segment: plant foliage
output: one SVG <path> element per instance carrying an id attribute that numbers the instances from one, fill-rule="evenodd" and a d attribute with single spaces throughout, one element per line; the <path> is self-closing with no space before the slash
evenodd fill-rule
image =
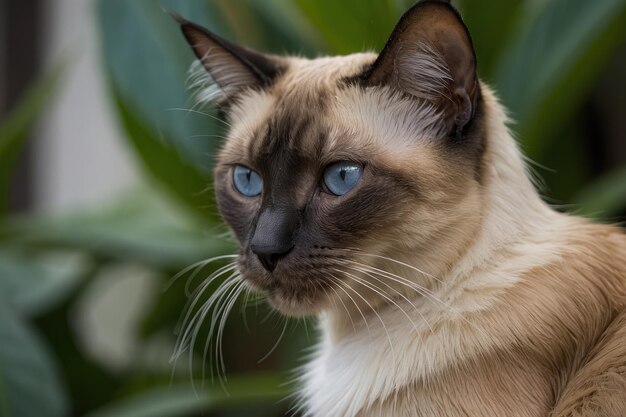
<path id="1" fill-rule="evenodd" d="M 133 264 L 152 272 L 158 287 L 134 330 L 142 353 L 156 343 L 171 349 L 178 319 L 187 301 L 185 292 L 194 286 L 193 268 L 165 289 L 170 278 L 184 268 L 204 259 L 236 251 L 217 215 L 211 189 L 213 159 L 228 126 L 209 108 L 196 108 L 186 90 L 187 70 L 193 59 L 177 27 L 163 9 L 171 9 L 231 39 L 271 52 L 309 55 L 349 53 L 367 49 L 380 50 L 399 16 L 411 4 L 410 0 L 148 0 L 99 0 L 95 9 L 101 35 L 102 69 L 109 85 L 110 102 L 117 113 L 128 147 L 150 181 L 148 186 L 96 210 L 53 217 L 4 218 L 0 227 L 0 417 L 87 415 L 91 417 L 221 415 L 280 415 L 288 404 L 275 402 L 286 395 L 283 370 L 294 366 L 302 348 L 311 342 L 300 327 L 292 332 L 267 362 L 257 363 L 284 332 L 279 319 L 262 319 L 267 311 L 263 305 L 230 320 L 224 333 L 227 368 L 226 390 L 203 376 L 202 366 L 191 366 L 189 373 L 181 372 L 163 361 L 141 366 L 142 356 L 135 357 L 138 366 L 115 369 L 87 349 L 73 323 L 82 313 L 79 308 L 88 290 L 109 267 Z M 547 180 L 550 193 L 578 204 L 581 210 L 601 217 L 622 215 L 626 207 L 626 174 L 622 168 L 595 179 L 578 167 L 585 155 L 582 135 L 576 134 L 577 116 L 616 49 L 626 41 L 626 0 L 485 0 L 480 2 L 465 0 L 458 3 L 474 37 L 481 77 L 496 89 L 511 114 L 520 144 L 532 158 L 544 165 L 561 167 L 567 175 Z M 36 83 L 6 120 L 0 121 L 0 221 L 6 213 L 6 198 L 11 170 L 30 128 L 52 95 L 60 70 L 54 70 Z M 224 264 L 210 264 L 196 273 L 199 280 Z M 202 359 L 204 346 L 202 342 L 188 354 Z M 569 154 L 556 152 L 566 137 Z M 251 373 L 262 368 L 265 374 Z"/>

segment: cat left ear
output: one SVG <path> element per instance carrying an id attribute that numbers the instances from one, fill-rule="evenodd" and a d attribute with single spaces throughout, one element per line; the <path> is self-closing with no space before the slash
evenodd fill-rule
<path id="1" fill-rule="evenodd" d="M 454 127 L 457 135 L 461 134 L 463 128 L 473 117 L 477 100 L 480 93 L 476 71 L 476 58 L 469 32 L 456 9 L 445 0 L 428 0 L 419 2 L 404 14 L 390 36 L 389 40 L 373 65 L 363 77 L 368 85 L 387 85 L 416 97 L 422 98 L 432 102 L 445 118 L 451 133 Z"/>
<path id="2" fill-rule="evenodd" d="M 255 51 L 249 48 L 243 47 L 227 40 L 213 33 L 201 26 L 186 20 L 174 13 L 170 13 L 175 20 L 179 23 L 184 36 L 198 59 L 209 73 L 215 82 L 225 94 L 227 98 L 247 88 L 260 88 L 269 86 L 282 69 L 278 58 Z"/>

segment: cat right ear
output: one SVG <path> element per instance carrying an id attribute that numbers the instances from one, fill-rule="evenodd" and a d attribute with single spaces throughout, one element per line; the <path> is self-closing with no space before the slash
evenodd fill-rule
<path id="1" fill-rule="evenodd" d="M 170 12 L 173 18 L 179 23 L 183 34 L 199 61 L 227 99 L 246 89 L 262 88 L 270 85 L 282 69 L 279 59 L 233 43 L 211 32 L 202 26 L 186 20 L 178 15 Z"/>
<path id="2" fill-rule="evenodd" d="M 422 0 L 417 3 L 402 16 L 381 53 L 370 69 L 363 76 L 363 80 L 369 85 L 387 85 L 408 94 L 431 102 L 439 111 L 450 130 L 455 126 L 457 135 L 461 135 L 465 126 L 472 120 L 480 93 L 476 71 L 476 58 L 469 32 L 455 8 L 449 4 L 449 0 Z"/>

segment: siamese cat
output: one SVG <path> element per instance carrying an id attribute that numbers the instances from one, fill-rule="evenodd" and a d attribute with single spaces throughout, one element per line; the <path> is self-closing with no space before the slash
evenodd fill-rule
<path id="1" fill-rule="evenodd" d="M 287 316 L 317 315 L 323 337 L 302 374 L 298 406 L 306 417 L 361 417 L 500 416 L 505 417 L 626 416 L 626 237 L 623 230 L 554 211 L 544 203 L 533 186 L 519 150 L 508 129 L 506 113 L 493 91 L 476 77 L 477 62 L 470 35 L 458 12 L 447 1 L 420 1 L 403 15 L 381 52 L 311 59 L 263 54 L 232 43 L 187 20 L 177 19 L 202 68 L 200 100 L 216 102 L 230 128 L 218 157 L 215 172 L 215 191 L 220 212 L 241 245 L 235 265 L 243 284 L 262 293 L 273 307 Z"/>

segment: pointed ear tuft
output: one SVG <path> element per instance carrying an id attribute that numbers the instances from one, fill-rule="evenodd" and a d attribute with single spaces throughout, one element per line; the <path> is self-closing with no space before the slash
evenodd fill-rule
<path id="1" fill-rule="evenodd" d="M 480 92 L 476 71 L 476 59 L 470 35 L 457 10 L 445 0 L 426 0 L 416 4 L 403 15 L 376 61 L 362 79 L 369 85 L 387 85 L 416 97 L 430 101 L 438 109 L 445 119 L 450 133 L 455 126 L 459 135 L 464 127 L 472 119 Z"/>
<path id="2" fill-rule="evenodd" d="M 183 34 L 199 61 L 227 99 L 248 88 L 262 88 L 271 85 L 275 78 L 282 72 L 283 68 L 280 58 L 264 54 L 245 47 L 240 46 L 213 33 L 201 26 L 186 20 L 174 13 L 169 12 L 180 25 Z"/>

